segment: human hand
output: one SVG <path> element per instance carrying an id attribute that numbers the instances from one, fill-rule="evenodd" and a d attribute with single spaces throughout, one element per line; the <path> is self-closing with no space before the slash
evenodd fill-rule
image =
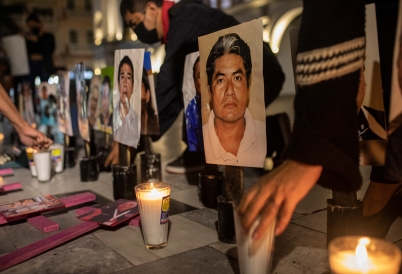
<path id="1" fill-rule="evenodd" d="M 261 221 L 253 233 L 252 238 L 258 239 L 276 217 L 276 222 L 275 235 L 280 235 L 285 230 L 298 203 L 311 189 L 318 180 L 322 171 L 322 166 L 313 166 L 291 160 L 287 160 L 282 165 L 260 178 L 256 184 L 243 196 L 237 209 L 240 217 L 241 224 L 246 233 L 248 232 L 255 220 L 261 215 Z"/>
<path id="2" fill-rule="evenodd" d="M 16 128 L 22 143 L 23 143 L 28 146 L 32 147 L 36 149 L 49 148 L 49 147 L 53 142 L 51 139 L 47 138 L 45 134 L 31 127 L 27 124 L 25 124 L 20 128 Z"/>
<path id="3" fill-rule="evenodd" d="M 119 164 L 119 147 L 118 143 L 119 142 L 113 141 L 111 150 L 104 163 L 104 166 L 107 167 L 111 165 L 114 165 Z"/>

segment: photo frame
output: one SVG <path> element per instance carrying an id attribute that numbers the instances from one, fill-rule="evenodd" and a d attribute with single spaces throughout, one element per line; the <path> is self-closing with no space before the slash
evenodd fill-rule
<path id="1" fill-rule="evenodd" d="M 132 49 L 130 50 L 115 50 L 115 56 L 113 98 L 113 124 L 114 140 L 122 144 L 132 147 L 137 148 L 140 137 L 141 129 L 141 81 L 143 69 L 144 53 L 144 49 Z"/>
<path id="2" fill-rule="evenodd" d="M 206 162 L 210 164 L 216 164 L 238 166 L 263 167 L 267 151 L 266 144 L 265 108 L 264 99 L 264 87 L 262 71 L 262 51 L 262 20 L 258 19 L 216 32 L 199 38 L 201 91 L 203 134 Z M 225 49 L 226 45 L 230 45 L 231 49 Z"/>

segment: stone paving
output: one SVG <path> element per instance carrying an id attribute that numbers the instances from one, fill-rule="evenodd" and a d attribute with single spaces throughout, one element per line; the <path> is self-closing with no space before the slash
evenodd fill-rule
<path id="1" fill-rule="evenodd" d="M 173 141 L 179 138 L 181 116 L 178 120 L 163 138 L 154 144 L 154 151 L 162 153 L 163 180 L 172 184 L 172 203 L 168 244 L 166 248 L 154 251 L 147 250 L 144 245 L 140 227 L 124 225 L 111 229 L 101 228 L 82 236 L 8 269 L 2 272 L 15 274 L 24 273 L 173 273 L 239 273 L 236 246 L 219 242 L 216 230 L 217 211 L 203 206 L 198 197 L 198 184 L 196 175 L 177 175 L 165 173 L 164 168 L 167 162 L 181 153 L 184 148 L 182 144 Z M 326 245 L 326 200 L 331 197 L 331 192 L 316 185 L 303 201 L 297 206 L 290 224 L 284 233 L 275 239 L 272 273 L 329 273 Z M 17 169 L 14 176 L 4 178 L 4 183 L 22 182 L 23 190 L 0 195 L 0 204 L 44 194 L 52 194 L 60 197 L 83 191 L 91 191 L 97 195 L 97 200 L 86 205 L 98 206 L 113 200 L 112 179 L 111 173 L 101 173 L 97 182 L 80 183 L 78 164 L 72 168 L 55 175 L 49 183 L 39 183 L 36 178 L 31 178 L 29 169 Z M 57 233 L 42 233 L 24 221 L 17 222 L 0 226 L 0 256 Z M 76 207 L 68 210 L 44 215 L 58 224 L 62 230 L 79 223 L 75 213 Z M 387 239 L 402 248 L 402 218 L 398 218 L 392 227 Z M 250 187 L 263 173 L 260 169 L 245 168 L 245 188 Z M 362 198 L 368 182 L 369 168 L 361 167 L 365 185 L 358 193 L 358 197 Z"/>

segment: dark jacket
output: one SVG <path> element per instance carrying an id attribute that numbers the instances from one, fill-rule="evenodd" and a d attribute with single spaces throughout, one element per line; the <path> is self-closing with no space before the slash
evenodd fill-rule
<path id="1" fill-rule="evenodd" d="M 167 36 L 165 59 L 156 78 L 156 93 L 159 117 L 161 135 L 168 130 L 179 114 L 183 107 L 182 84 L 185 58 L 187 54 L 198 51 L 198 37 L 206 35 L 239 24 L 237 20 L 221 11 L 202 4 L 202 2 L 197 0 L 183 0 L 176 4 L 169 10 L 170 26 Z M 282 87 L 284 80 L 284 75 L 279 63 L 269 47 L 268 44 L 264 43 L 264 57 L 263 68 L 264 72 L 265 104 L 269 105 L 278 95 Z"/>

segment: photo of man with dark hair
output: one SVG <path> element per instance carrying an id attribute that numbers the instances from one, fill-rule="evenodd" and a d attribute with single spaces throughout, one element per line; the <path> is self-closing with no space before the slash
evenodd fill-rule
<path id="1" fill-rule="evenodd" d="M 218 41 L 213 45 L 206 62 L 206 70 L 208 86 L 210 110 L 207 123 L 203 127 L 204 142 L 206 159 L 206 163 L 242 166 L 262 167 L 266 154 L 265 123 L 254 118 L 248 107 L 250 96 L 250 88 L 252 81 L 252 70 L 251 53 L 249 45 L 236 33 L 231 33 L 219 37 Z"/>
<path id="2" fill-rule="evenodd" d="M 134 107 L 135 98 L 134 93 L 135 88 L 134 73 L 138 73 L 138 67 L 134 68 L 132 60 L 128 55 L 124 55 L 119 61 L 115 59 L 115 62 L 119 62 L 117 66 L 117 80 L 114 81 L 117 85 L 118 96 L 113 111 L 113 122 L 114 140 L 120 143 L 136 148 L 140 137 L 140 117 L 137 111 Z M 124 54 L 123 51 L 116 51 L 116 55 L 118 59 L 119 54 Z M 141 68 L 140 72 L 142 73 L 142 57 L 141 64 Z M 143 51 L 141 51 L 141 55 L 143 56 Z M 138 60 L 133 58 L 133 60 Z M 137 92 L 139 93 L 139 88 Z"/>

